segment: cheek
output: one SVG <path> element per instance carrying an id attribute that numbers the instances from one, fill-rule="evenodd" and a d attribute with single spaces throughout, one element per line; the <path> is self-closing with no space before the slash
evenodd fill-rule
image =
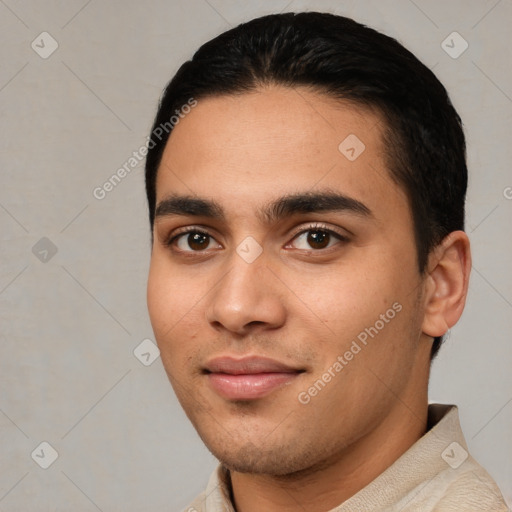
<path id="1" fill-rule="evenodd" d="M 152 259 L 148 280 L 147 295 L 148 310 L 155 338 L 160 351 L 162 363 L 177 395 L 181 397 L 181 389 L 180 382 L 186 382 L 188 377 L 187 370 L 190 366 L 190 361 L 194 358 L 197 351 L 198 332 L 197 328 L 198 312 L 194 307 L 198 300 L 199 294 L 194 292 L 193 284 L 188 280 L 186 284 L 177 279 L 176 272 L 170 272 L 164 262 L 164 264 L 156 258 Z"/>
<path id="2" fill-rule="evenodd" d="M 307 286 L 295 286 L 296 294 L 300 299 L 304 307 L 310 310 L 314 315 L 309 314 L 316 322 L 329 328 L 336 334 L 342 334 L 344 338 L 354 333 L 354 329 L 363 328 L 370 322 L 374 323 L 380 313 L 384 313 L 391 305 L 397 299 L 392 280 L 386 279 L 385 273 L 376 268 L 373 272 L 369 266 L 365 265 L 361 268 L 354 264 L 345 264 L 329 270 L 322 274 L 318 274 L 307 280 Z M 293 281 L 297 282 L 297 276 L 294 277 Z"/>
<path id="3" fill-rule="evenodd" d="M 178 273 L 173 271 L 163 258 L 157 254 L 152 256 L 148 279 L 147 294 L 147 300 L 148 310 L 153 330 L 159 344 L 168 344 L 183 328 L 189 315 L 193 313 L 194 306 L 200 296 L 200 290 L 196 290 L 195 281 L 190 279 L 184 280 L 180 278 Z"/>
<path id="4" fill-rule="evenodd" d="M 160 266 L 153 255 L 151 262 L 148 279 L 147 290 L 147 301 L 148 311 L 153 329 L 158 342 L 160 337 L 165 331 L 164 325 L 169 323 L 169 314 L 173 309 L 173 304 L 169 302 L 174 294 L 168 290 L 172 283 L 163 275 Z"/>
<path id="5" fill-rule="evenodd" d="M 308 305 L 316 315 L 310 315 L 310 329 L 318 331 L 328 329 L 331 341 L 329 349 L 330 355 L 343 354 L 355 339 L 365 349 L 363 358 L 375 356 L 379 359 L 386 360 L 391 357 L 399 340 L 410 338 L 419 329 L 417 305 L 414 289 L 418 282 L 415 270 L 381 254 L 372 261 L 365 260 L 342 266 L 322 276 L 318 276 L 302 289 L 299 296 L 304 304 Z M 371 351 L 366 349 L 365 341 L 373 346 Z"/>

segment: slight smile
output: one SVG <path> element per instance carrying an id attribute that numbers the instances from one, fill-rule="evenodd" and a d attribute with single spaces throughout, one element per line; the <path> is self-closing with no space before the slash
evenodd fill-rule
<path id="1" fill-rule="evenodd" d="M 207 376 L 212 387 L 219 395 L 229 400 L 254 400 L 264 397 L 281 387 L 288 384 L 306 370 L 294 368 L 275 360 L 262 357 L 255 356 L 238 359 L 231 356 L 213 358 L 205 367 L 204 372 Z"/>

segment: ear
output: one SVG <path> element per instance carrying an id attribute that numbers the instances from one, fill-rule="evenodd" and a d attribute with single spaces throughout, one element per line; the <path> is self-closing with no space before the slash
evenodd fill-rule
<path id="1" fill-rule="evenodd" d="M 445 237 L 439 245 L 430 253 L 428 263 L 428 272 L 425 285 L 425 313 L 422 328 L 424 334 L 433 337 L 442 336 L 458 321 L 463 311 L 467 295 L 471 262 L 470 244 L 466 233 L 462 231 L 454 231 Z"/>

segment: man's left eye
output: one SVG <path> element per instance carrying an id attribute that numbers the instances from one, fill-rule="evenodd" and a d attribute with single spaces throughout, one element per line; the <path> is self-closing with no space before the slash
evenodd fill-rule
<path id="1" fill-rule="evenodd" d="M 298 234 L 290 243 L 295 249 L 309 250 L 313 249 L 314 250 L 326 249 L 340 242 L 346 240 L 342 236 L 330 230 L 322 229 L 311 229 Z"/>

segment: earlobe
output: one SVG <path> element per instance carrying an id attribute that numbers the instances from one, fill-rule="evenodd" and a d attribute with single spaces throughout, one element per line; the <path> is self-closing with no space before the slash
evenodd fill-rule
<path id="1" fill-rule="evenodd" d="M 424 334 L 433 337 L 442 336 L 458 321 L 463 311 L 467 295 L 471 263 L 470 244 L 466 233 L 462 231 L 455 231 L 446 236 L 442 241 L 430 254 L 427 280 L 425 290 L 425 311 L 422 329 Z"/>

